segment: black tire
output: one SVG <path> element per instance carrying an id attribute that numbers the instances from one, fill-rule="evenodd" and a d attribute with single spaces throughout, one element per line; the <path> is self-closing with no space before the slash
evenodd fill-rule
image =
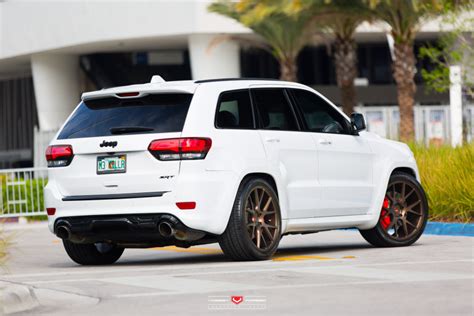
<path id="1" fill-rule="evenodd" d="M 229 221 L 225 231 L 218 239 L 221 248 L 226 256 L 237 261 L 264 260 L 271 258 L 278 246 L 281 236 L 281 216 L 278 198 L 272 186 L 266 180 L 259 178 L 249 178 L 241 184 L 237 193 Z M 254 208 L 245 209 L 251 194 L 263 189 L 264 190 L 259 205 L 271 203 L 274 210 L 269 214 L 265 215 L 265 209 L 260 206 L 260 215 L 251 216 L 251 212 L 254 212 Z M 257 235 L 260 240 L 257 247 L 255 231 L 261 230 Z M 262 247 L 265 239 L 264 234 L 267 238 L 269 243 L 265 242 L 265 248 Z M 270 227 L 272 222 L 275 227 L 270 230 L 264 226 Z M 250 217 L 252 222 L 248 222 Z M 275 214 L 273 218 L 271 214 Z M 270 236 L 274 237 L 272 240 Z"/>
<path id="2" fill-rule="evenodd" d="M 70 258 L 75 262 L 82 265 L 106 265 L 115 263 L 121 256 L 125 249 L 113 245 L 109 245 L 105 244 L 96 246 L 96 244 L 78 244 L 67 240 L 63 240 L 63 244 L 66 251 Z"/>
<path id="3" fill-rule="evenodd" d="M 421 236 L 425 228 L 428 217 L 428 204 L 425 192 L 419 182 L 413 176 L 403 173 L 394 173 L 390 178 L 385 199 L 377 225 L 373 228 L 368 230 L 359 230 L 365 240 L 374 246 L 379 247 L 392 247 L 409 246 L 418 240 Z"/>

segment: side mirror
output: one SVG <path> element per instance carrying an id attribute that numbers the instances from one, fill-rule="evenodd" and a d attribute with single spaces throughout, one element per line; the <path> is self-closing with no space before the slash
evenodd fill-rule
<path id="1" fill-rule="evenodd" d="M 351 123 L 354 129 L 354 130 L 358 132 L 366 129 L 366 125 L 364 116 L 360 113 L 352 113 L 351 116 Z"/>

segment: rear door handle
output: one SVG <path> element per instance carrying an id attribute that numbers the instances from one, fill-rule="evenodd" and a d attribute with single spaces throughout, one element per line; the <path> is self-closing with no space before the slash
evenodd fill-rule
<path id="1" fill-rule="evenodd" d="M 276 138 L 270 138 L 266 139 L 266 142 L 273 143 L 279 143 L 280 141 L 280 139 Z"/>
<path id="2" fill-rule="evenodd" d="M 320 139 L 319 142 L 319 144 L 324 145 L 330 145 L 333 143 L 329 140 L 325 139 Z"/>

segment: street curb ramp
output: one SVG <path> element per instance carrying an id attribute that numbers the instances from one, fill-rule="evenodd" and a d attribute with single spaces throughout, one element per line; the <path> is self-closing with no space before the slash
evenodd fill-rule
<path id="1" fill-rule="evenodd" d="M 0 315 L 3 315 L 21 312 L 33 309 L 41 305 L 38 301 L 32 288 L 27 286 L 6 282 L 0 281 Z"/>
<path id="2" fill-rule="evenodd" d="M 94 305 L 100 302 L 100 298 L 57 290 L 30 286 L 10 282 L 0 281 L 0 315 L 5 315 L 22 312 L 29 311 L 36 308 L 43 307 L 54 307 L 60 305 L 75 306 Z"/>

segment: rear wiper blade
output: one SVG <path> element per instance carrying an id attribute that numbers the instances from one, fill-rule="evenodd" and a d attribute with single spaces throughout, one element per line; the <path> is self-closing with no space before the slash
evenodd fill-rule
<path id="1" fill-rule="evenodd" d="M 142 132 L 147 132 L 155 130 L 153 129 L 155 128 L 136 126 L 126 126 L 122 127 L 113 127 L 108 130 L 114 135 L 131 133 Z"/>

